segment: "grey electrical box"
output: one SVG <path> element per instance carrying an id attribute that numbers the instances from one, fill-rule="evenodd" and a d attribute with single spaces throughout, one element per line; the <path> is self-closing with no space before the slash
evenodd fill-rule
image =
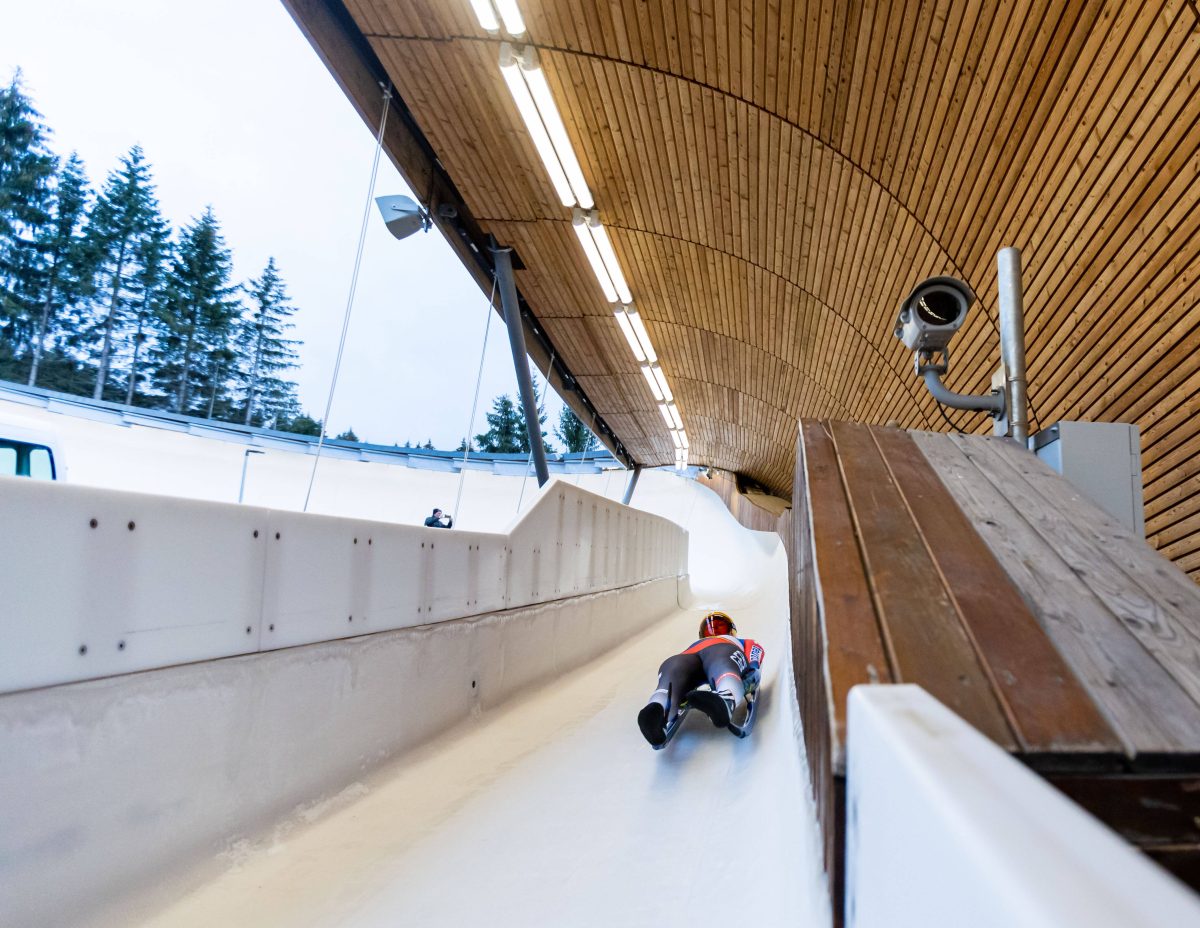
<path id="1" fill-rule="evenodd" d="M 1140 454 L 1140 438 L 1137 426 L 1121 423 L 1061 421 L 1029 438 L 1031 447 L 1038 457 L 1059 473 L 1087 497 L 1139 536 L 1144 537 L 1143 493 Z"/>

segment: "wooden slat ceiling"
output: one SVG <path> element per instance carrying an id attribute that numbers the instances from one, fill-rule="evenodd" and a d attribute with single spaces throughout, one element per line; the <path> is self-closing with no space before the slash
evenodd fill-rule
<path id="1" fill-rule="evenodd" d="M 1148 536 L 1185 569 L 1200 572 L 1200 355 L 1197 348 L 1200 225 L 1199 16 L 1194 0 L 1101 3 L 1070 0 L 895 2 L 652 0 L 519 0 L 528 27 L 599 209 L 678 401 L 691 441 L 691 461 L 737 471 L 790 496 L 798 417 L 827 417 L 938 430 L 950 427 L 914 376 L 910 356 L 890 334 L 899 301 L 919 278 L 945 273 L 965 279 L 982 303 L 953 346 L 950 386 L 984 393 L 997 362 L 995 252 L 1014 244 L 1024 255 L 1030 391 L 1036 427 L 1064 418 L 1133 421 L 1142 427 Z M 497 69 L 499 39 L 481 30 L 466 0 L 345 0 L 348 9 L 481 228 L 516 248 L 525 265 L 517 284 L 587 394 L 635 457 L 648 464 L 669 464 L 674 454 L 660 417 L 589 269 Z M 987 431 L 978 415 L 949 413 L 957 428 Z"/>

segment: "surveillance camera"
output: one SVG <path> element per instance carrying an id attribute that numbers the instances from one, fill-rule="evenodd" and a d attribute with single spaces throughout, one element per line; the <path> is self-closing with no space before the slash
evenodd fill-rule
<path id="1" fill-rule="evenodd" d="M 902 303 L 894 333 L 910 350 L 917 352 L 932 352 L 946 349 L 951 339 L 964 323 L 970 306 L 975 302 L 976 296 L 966 284 L 952 277 L 940 276 L 922 281 Z"/>

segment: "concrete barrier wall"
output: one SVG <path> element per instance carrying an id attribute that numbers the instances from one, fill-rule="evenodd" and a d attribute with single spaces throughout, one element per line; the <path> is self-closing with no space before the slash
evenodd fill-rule
<path id="1" fill-rule="evenodd" d="M 507 534 L 451 531 L 0 477 L 0 630 L 0 693 L 439 622 L 678 576 L 686 572 L 687 536 L 676 524 L 555 480 L 545 488 L 536 503 Z"/>
<path id="2" fill-rule="evenodd" d="M 675 610 L 687 558 L 686 533 L 675 524 L 558 482 L 547 486 L 536 505 L 506 535 L 445 531 L 13 479 L 0 483 L 0 682 L 0 874 L 0 925 L 127 924 L 161 893 L 176 894 L 218 856 L 302 806 L 337 794 L 380 765 L 524 690 L 567 673 Z"/>
<path id="3" fill-rule="evenodd" d="M 1060 928 L 1068 925 L 1107 928 L 1200 924 L 1200 902 L 1196 895 L 917 686 L 855 686 L 850 695 L 848 754 L 845 924 L 850 928 L 931 928 L 935 926 L 985 928 Z"/>
<path id="4" fill-rule="evenodd" d="M 675 610 L 676 579 L 668 578 L 485 616 L 0 696 L 0 921 L 3 926 L 125 925 L 234 860 L 242 840 L 269 840 L 271 826 L 299 808 L 352 789 L 371 770 L 524 690 L 567 673 Z"/>

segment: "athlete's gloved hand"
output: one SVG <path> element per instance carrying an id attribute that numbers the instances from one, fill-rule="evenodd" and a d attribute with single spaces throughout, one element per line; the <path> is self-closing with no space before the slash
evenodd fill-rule
<path id="1" fill-rule="evenodd" d="M 743 676 L 743 682 L 747 695 L 755 692 L 759 685 L 761 677 L 760 668 L 756 665 L 751 665 L 746 671 Z"/>

